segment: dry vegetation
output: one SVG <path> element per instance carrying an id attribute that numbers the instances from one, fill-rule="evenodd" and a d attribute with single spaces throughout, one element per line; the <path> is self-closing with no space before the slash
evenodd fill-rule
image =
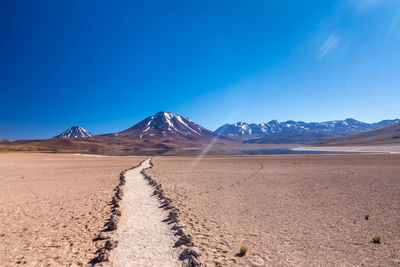
<path id="1" fill-rule="evenodd" d="M 186 157 L 155 157 L 154 168 L 149 171 L 156 180 L 162 184 L 168 196 L 172 198 L 181 211 L 183 222 L 188 223 L 188 229 L 194 236 L 195 243 L 204 253 L 203 259 L 211 266 L 263 266 L 267 265 L 280 266 L 290 265 L 315 266 L 354 265 L 379 266 L 400 265 L 400 155 L 311 155 L 305 156 L 219 157 L 204 158 L 195 163 L 194 158 Z M 238 257 L 238 250 L 245 243 L 249 250 L 245 257 Z M 381 244 L 377 245 L 372 242 L 372 237 L 382 236 Z M 368 214 L 368 221 L 364 218 Z"/>

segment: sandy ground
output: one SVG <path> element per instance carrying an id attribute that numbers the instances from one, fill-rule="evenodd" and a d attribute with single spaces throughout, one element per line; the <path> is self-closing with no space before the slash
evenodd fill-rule
<path id="1" fill-rule="evenodd" d="M 14 266 L 18 265 L 33 266 L 70 266 L 85 265 L 92 259 L 97 248 L 103 245 L 103 241 L 93 242 L 92 239 L 99 233 L 110 214 L 110 210 L 107 203 L 112 197 L 112 190 L 119 180 L 120 171 L 139 163 L 143 158 L 135 157 L 97 157 L 77 155 L 55 154 L 38 154 L 0 153 L 0 266 Z"/>
<path id="2" fill-rule="evenodd" d="M 400 145 L 395 144 L 391 144 L 389 145 L 361 145 L 357 146 L 353 145 L 349 146 L 310 146 L 293 148 L 293 150 L 314 151 L 324 151 L 345 152 L 355 152 L 376 153 L 383 153 L 400 154 Z"/>
<path id="3" fill-rule="evenodd" d="M 329 155 L 230 157 L 209 157 L 196 161 L 189 157 L 155 157 L 154 167 L 148 171 L 164 188 L 169 196 L 182 211 L 182 220 L 188 224 L 188 229 L 194 236 L 195 243 L 206 254 L 201 258 L 210 266 L 349 266 L 355 265 L 374 266 L 400 266 L 400 155 Z M 248 246 L 250 252 L 244 257 L 235 256 L 242 244 Z M 382 237 L 382 244 L 373 244 L 372 238 L 378 235 Z M 369 214 L 369 220 L 364 219 Z"/>
<path id="4" fill-rule="evenodd" d="M 121 267 L 132 266 L 159 266 L 172 267 L 181 265 L 178 261 L 179 255 L 177 249 L 173 247 L 175 240 L 169 225 L 162 221 L 167 218 L 167 212 L 159 208 L 160 204 L 156 198 L 152 196 L 154 189 L 148 185 L 140 171 L 144 168 L 149 167 L 149 161 L 145 161 L 141 166 L 135 169 L 128 171 L 126 175 L 126 184 L 124 187 L 124 196 L 121 202 L 122 216 L 118 230 L 118 235 L 119 245 L 113 252 L 111 260 L 113 266 Z"/>

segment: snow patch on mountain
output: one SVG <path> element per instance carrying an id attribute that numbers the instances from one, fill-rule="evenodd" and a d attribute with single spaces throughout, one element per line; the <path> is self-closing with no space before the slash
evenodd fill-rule
<path id="1" fill-rule="evenodd" d="M 0 143 L 10 142 L 10 140 L 3 138 L 0 137 Z"/>
<path id="2" fill-rule="evenodd" d="M 154 115 L 149 117 L 130 128 L 120 133 L 125 134 L 131 136 L 137 136 L 140 138 L 144 138 L 145 136 L 180 137 L 186 138 L 197 139 L 207 137 L 213 137 L 215 134 L 192 121 L 186 117 L 178 115 L 168 112 L 159 112 Z"/>
<path id="3" fill-rule="evenodd" d="M 376 123 L 365 123 L 349 118 L 351 119 L 320 122 L 312 122 L 308 123 L 301 121 L 292 121 L 280 122 L 276 120 L 273 120 L 266 123 L 262 123 L 258 124 L 252 123 L 239 122 L 231 124 L 226 124 L 222 126 L 215 131 L 216 134 L 234 137 L 259 137 L 275 135 L 293 134 L 297 133 L 302 134 L 320 134 L 322 133 L 327 136 L 338 136 L 356 133 L 371 130 L 392 124 L 400 122 L 400 119 L 390 120 L 386 120 Z"/>
<path id="4" fill-rule="evenodd" d="M 91 133 L 79 126 L 73 126 L 65 131 L 59 135 L 58 135 L 53 138 L 88 138 L 93 136 Z"/>

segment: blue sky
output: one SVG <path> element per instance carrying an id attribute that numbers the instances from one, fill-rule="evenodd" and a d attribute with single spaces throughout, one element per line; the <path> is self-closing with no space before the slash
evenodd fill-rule
<path id="1" fill-rule="evenodd" d="M 351 117 L 368 122 L 400 117 L 400 2 L 395 0 L 281 1 L 79 1 L 9 1 L 0 1 L 0 136 L 13 139 L 48 138 L 73 125 L 80 125 L 96 134 L 120 131 L 159 111 L 168 111 L 186 116 L 212 130 L 227 122 L 264 122 L 274 119 L 283 120 L 324 121 Z"/>

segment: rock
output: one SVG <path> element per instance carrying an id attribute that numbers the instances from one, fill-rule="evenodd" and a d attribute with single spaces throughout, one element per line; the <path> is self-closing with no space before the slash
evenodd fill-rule
<path id="1" fill-rule="evenodd" d="M 114 214 L 112 214 L 109 221 L 107 225 L 107 229 L 110 230 L 116 230 L 118 226 L 119 220 L 120 217 L 118 215 Z"/>
<path id="2" fill-rule="evenodd" d="M 123 196 L 123 191 L 121 187 L 117 186 L 116 192 L 119 193 L 117 192 L 121 192 Z"/>
<path id="3" fill-rule="evenodd" d="M 120 210 L 114 208 L 112 211 L 112 213 L 120 217 L 121 217 L 122 214 Z"/>
<path id="4" fill-rule="evenodd" d="M 164 192 L 162 188 L 158 185 L 155 190 L 154 189 L 153 195 L 161 195 L 159 194 Z"/>
<path id="5" fill-rule="evenodd" d="M 118 241 L 114 240 L 107 240 L 105 244 L 105 249 L 110 250 L 111 250 L 117 247 L 118 245 Z"/>
<path id="6" fill-rule="evenodd" d="M 107 250 L 103 248 L 102 249 L 101 248 L 97 257 L 97 261 L 100 262 L 108 261 L 110 256 L 110 252 Z"/>
<path id="7" fill-rule="evenodd" d="M 200 257 L 202 254 L 200 250 L 196 247 L 186 247 L 181 254 L 181 258 L 183 259 L 187 259 L 191 256 L 195 257 L 196 258 Z"/>
<path id="8" fill-rule="evenodd" d="M 175 208 L 176 209 L 171 210 L 168 215 L 168 218 L 173 222 L 177 222 L 179 219 L 179 214 L 180 214 L 179 210 Z"/>
<path id="9" fill-rule="evenodd" d="M 165 194 L 163 190 L 159 192 L 158 196 L 160 199 L 164 199 L 165 198 Z"/>
<path id="10" fill-rule="evenodd" d="M 189 256 L 189 258 L 188 259 L 184 261 L 182 266 L 187 267 L 206 267 L 206 264 L 202 263 L 197 259 L 193 256 Z"/>
<path id="11" fill-rule="evenodd" d="M 178 241 L 179 243 L 184 245 L 187 244 L 192 244 L 192 242 L 193 240 L 191 235 L 189 234 L 183 233 L 185 234 L 182 234 Z"/>
<path id="12" fill-rule="evenodd" d="M 123 193 L 120 191 L 118 191 L 115 195 L 116 198 L 120 200 L 122 200 Z"/>
<path id="13" fill-rule="evenodd" d="M 172 228 L 174 230 L 180 229 L 181 228 L 185 228 L 186 226 L 186 224 L 181 222 L 178 222 L 177 224 L 176 222 Z"/>
<path id="14" fill-rule="evenodd" d="M 164 204 L 167 205 L 171 204 L 172 202 L 172 200 L 168 198 L 165 198 L 164 200 Z"/>
<path id="15" fill-rule="evenodd" d="M 104 240 L 109 238 L 104 232 L 100 232 L 97 237 L 96 239 L 99 240 Z"/>
<path id="16" fill-rule="evenodd" d="M 167 204 L 169 205 L 165 205 L 164 207 L 167 211 L 169 209 L 173 209 L 176 207 L 171 204 Z"/>
<path id="17" fill-rule="evenodd" d="M 118 227 L 118 221 L 109 221 L 107 225 L 107 230 L 116 230 Z"/>
<path id="18" fill-rule="evenodd" d="M 120 199 L 115 196 L 114 196 L 111 202 L 112 204 L 116 204 L 120 202 L 118 201 L 122 200 Z"/>
<path id="19" fill-rule="evenodd" d="M 117 215 L 117 214 L 113 214 L 110 216 L 110 220 L 114 220 L 119 221 L 120 220 L 120 216 Z"/>
<path id="20" fill-rule="evenodd" d="M 179 228 L 176 233 L 176 234 L 181 236 L 187 233 L 185 232 L 184 228 Z"/>

